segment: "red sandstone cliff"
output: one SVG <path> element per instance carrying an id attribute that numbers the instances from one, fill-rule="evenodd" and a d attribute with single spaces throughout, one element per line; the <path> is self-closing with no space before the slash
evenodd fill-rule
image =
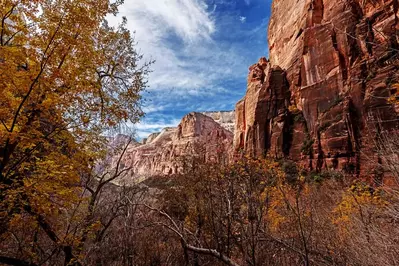
<path id="1" fill-rule="evenodd" d="M 199 160 L 207 162 L 219 162 L 226 160 L 232 149 L 233 133 L 227 130 L 220 124 L 216 122 L 210 117 L 200 113 L 190 113 L 184 117 L 178 127 L 174 128 L 165 128 L 159 133 L 152 134 L 143 144 L 133 143 L 129 146 L 122 161 L 122 168 L 132 168 L 123 180 L 129 183 L 142 180 L 148 177 L 159 175 L 167 175 L 174 174 L 180 171 L 185 157 L 195 157 Z M 118 157 L 114 157 L 113 163 L 116 163 Z"/>
<path id="2" fill-rule="evenodd" d="M 269 28 L 270 59 L 261 58 L 258 63 L 250 67 L 246 96 L 236 106 L 236 124 L 234 144 L 236 150 L 243 149 L 250 154 L 257 155 L 268 153 L 276 157 L 283 157 L 302 162 L 305 167 L 312 169 L 337 168 L 359 173 L 370 166 L 369 161 L 378 162 L 378 157 L 374 151 L 376 140 L 381 131 L 398 129 L 398 115 L 393 107 L 387 103 L 387 98 L 394 92 L 391 85 L 399 80 L 398 61 L 399 42 L 398 0 L 392 1 L 375 0 L 371 1 L 349 0 L 274 0 Z"/>

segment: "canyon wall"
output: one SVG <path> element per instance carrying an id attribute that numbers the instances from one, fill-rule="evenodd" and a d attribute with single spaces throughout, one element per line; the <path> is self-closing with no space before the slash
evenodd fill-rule
<path id="1" fill-rule="evenodd" d="M 202 162 L 227 163 L 232 150 L 233 133 L 222 126 L 228 127 L 223 123 L 220 124 L 210 117 L 201 113 L 191 113 L 183 118 L 177 128 L 165 128 L 161 132 L 152 134 L 141 144 L 134 142 L 127 148 L 126 152 L 121 161 L 121 169 L 130 169 L 122 180 L 118 180 L 119 183 L 124 182 L 131 183 L 140 181 L 148 177 L 157 176 L 164 176 L 174 174 L 180 172 L 187 158 L 192 159 L 193 157 Z M 215 117 L 220 119 L 218 121 L 227 123 L 230 119 L 224 119 L 216 114 Z M 120 156 L 115 156 L 112 161 L 111 165 L 115 166 Z"/>
<path id="2" fill-rule="evenodd" d="M 235 128 L 235 111 L 213 111 L 209 112 L 202 112 L 202 114 L 203 114 L 210 117 L 216 122 L 222 126 L 222 127 L 231 132 L 234 132 Z"/>
<path id="3" fill-rule="evenodd" d="M 288 158 L 296 161 L 306 168 L 320 170 L 326 168 L 343 169 L 356 174 L 367 171 L 372 171 L 379 159 L 375 149 L 382 132 L 395 132 L 398 127 L 398 112 L 386 100 L 396 92 L 391 85 L 399 81 L 399 63 L 398 59 L 399 43 L 398 1 L 368 0 L 274 0 L 268 32 L 270 59 L 262 58 L 249 69 L 248 84 L 246 95 L 236 106 L 236 124 L 234 140 L 234 148 L 256 156 L 268 154 L 278 158 Z"/>

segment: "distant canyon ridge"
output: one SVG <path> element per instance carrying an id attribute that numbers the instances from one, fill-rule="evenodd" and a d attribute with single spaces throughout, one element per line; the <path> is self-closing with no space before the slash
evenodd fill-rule
<path id="1" fill-rule="evenodd" d="M 184 165 L 193 158 L 202 162 L 223 162 L 228 163 L 230 154 L 233 154 L 233 143 L 235 123 L 235 111 L 225 112 L 218 111 L 201 113 L 192 112 L 185 116 L 177 127 L 164 128 L 161 132 L 151 134 L 140 142 L 134 142 L 129 145 L 123 158 L 121 166 L 130 169 L 126 177 L 122 181 L 126 183 L 137 182 L 153 176 L 164 176 L 179 173 Z M 118 143 L 122 142 L 123 136 L 117 136 L 114 142 Z M 112 161 L 113 166 L 117 163 L 119 156 L 116 156 Z"/>
<path id="2" fill-rule="evenodd" d="M 358 175 L 374 171 L 380 160 L 376 147 L 383 134 L 397 136 L 398 122 L 398 110 L 386 100 L 398 92 L 391 86 L 399 81 L 399 5 L 397 0 L 274 0 L 272 6 L 272 13 L 268 29 L 269 59 L 263 58 L 249 68 L 247 91 L 243 99 L 238 102 L 234 112 L 191 113 L 185 116 L 177 128 L 169 128 L 150 136 L 141 144 L 135 143 L 129 147 L 124 164 L 132 166 L 131 177 L 135 176 L 177 173 L 181 166 L 175 162 L 187 154 L 202 156 L 204 161 L 216 161 L 223 157 L 231 158 L 239 151 L 255 156 L 269 155 L 278 158 L 291 159 L 308 170 L 337 169 Z"/>

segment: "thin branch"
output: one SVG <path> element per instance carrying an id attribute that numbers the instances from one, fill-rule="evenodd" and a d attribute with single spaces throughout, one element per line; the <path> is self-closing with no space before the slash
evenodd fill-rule
<path id="1" fill-rule="evenodd" d="M 149 209 L 157 212 L 168 219 L 171 223 L 172 223 L 173 227 L 169 225 L 162 223 L 158 224 L 162 225 L 170 230 L 179 236 L 179 237 L 182 241 L 184 248 L 197 254 L 209 255 L 218 259 L 227 265 L 232 266 L 239 266 L 239 264 L 235 262 L 231 259 L 225 255 L 218 251 L 214 249 L 212 249 L 197 247 L 187 244 L 187 240 L 184 237 L 183 233 L 180 232 L 180 228 L 179 227 L 173 219 L 165 212 L 158 209 L 152 207 L 146 204 L 142 205 Z"/>
<path id="2" fill-rule="evenodd" d="M 17 5 L 18 4 L 16 4 L 12 6 L 10 10 L 6 13 L 2 19 L 1 24 L 0 42 L 1 46 L 4 46 L 3 41 L 4 31 L 5 27 L 5 23 L 6 19 L 8 19 L 12 14 Z"/>
<path id="3" fill-rule="evenodd" d="M 3 120 L 0 120 L 2 124 L 5 128 L 7 132 L 11 132 L 10 131 L 7 126 L 4 122 Z"/>
<path id="4" fill-rule="evenodd" d="M 232 266 L 240 266 L 239 264 L 234 261 L 223 254 L 217 251 L 218 250 L 210 249 L 200 248 L 189 245 L 184 246 L 189 250 L 198 254 L 210 255 L 218 259 L 227 265 Z"/>

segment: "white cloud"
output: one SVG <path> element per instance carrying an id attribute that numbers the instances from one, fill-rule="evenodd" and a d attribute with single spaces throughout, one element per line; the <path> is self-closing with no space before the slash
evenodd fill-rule
<path id="1" fill-rule="evenodd" d="M 147 0 L 143 1 L 139 0 L 126 1 L 125 7 L 127 7 L 130 17 L 137 18 L 149 22 L 148 26 L 156 25 L 161 27 L 155 30 L 161 31 L 167 29 L 174 30 L 185 42 L 195 41 L 202 38 L 209 39 L 211 34 L 215 31 L 215 26 L 213 21 L 207 11 L 207 6 L 205 2 L 194 0 Z M 146 34 L 153 34 L 153 32 L 146 32 Z"/>
<path id="2" fill-rule="evenodd" d="M 140 141 L 143 139 L 146 138 L 152 133 L 155 133 L 152 131 L 140 131 L 138 132 L 137 132 L 136 136 L 139 138 L 135 140 Z"/>
<path id="3" fill-rule="evenodd" d="M 125 16 L 128 20 L 128 28 L 135 33 L 135 38 L 138 43 L 139 51 L 144 54 L 146 59 L 155 59 L 156 63 L 152 68 L 154 71 L 150 78 L 150 85 L 152 89 L 178 87 L 178 88 L 191 87 L 200 87 L 205 85 L 201 78 L 196 78 L 192 71 L 187 70 L 186 62 L 178 58 L 178 54 L 175 47 L 171 47 L 167 40 L 171 35 L 177 36 L 183 47 L 194 46 L 204 42 L 209 42 L 215 30 L 215 24 L 210 14 L 206 11 L 207 7 L 202 1 L 192 0 L 127 0 L 120 10 L 118 17 L 109 17 L 111 24 L 115 24 L 121 20 L 120 17 Z"/>
<path id="4" fill-rule="evenodd" d="M 241 22 L 241 23 L 245 23 L 246 21 L 246 17 L 242 16 L 240 16 L 239 19 Z"/>
<path id="5" fill-rule="evenodd" d="M 226 78 L 232 77 L 232 73 L 236 75 L 242 75 L 238 68 L 246 68 L 245 64 L 240 64 L 243 59 L 238 51 L 227 50 L 214 40 L 214 35 L 218 32 L 214 16 L 215 6 L 208 7 L 204 0 L 126 0 L 124 5 L 120 9 L 118 17 L 109 17 L 110 23 L 115 25 L 123 15 L 128 18 L 128 27 L 135 35 L 139 50 L 147 60 L 153 59 L 157 61 L 152 67 L 153 72 L 149 80 L 150 90 L 161 90 L 173 88 L 190 92 L 202 93 L 203 89 L 212 87 L 216 82 Z"/>
<path id="6" fill-rule="evenodd" d="M 161 129 L 168 127 L 176 127 L 179 123 L 181 121 L 176 120 L 176 122 L 172 123 L 161 123 L 157 124 L 151 123 L 152 124 L 140 123 L 135 125 L 138 131 L 141 131 Z"/>
<path id="7" fill-rule="evenodd" d="M 151 104 L 143 106 L 142 111 L 143 109 L 144 113 L 148 114 L 149 113 L 159 112 L 165 110 L 165 106 Z"/>
<path id="8" fill-rule="evenodd" d="M 147 122 L 143 121 L 133 126 L 136 130 L 136 134 L 140 139 L 145 138 L 149 135 L 154 132 L 158 132 L 167 127 L 177 127 L 181 120 L 179 119 L 171 119 L 173 120 L 166 122 L 168 121 L 159 120 L 161 121 L 151 122 L 152 121 Z"/>

